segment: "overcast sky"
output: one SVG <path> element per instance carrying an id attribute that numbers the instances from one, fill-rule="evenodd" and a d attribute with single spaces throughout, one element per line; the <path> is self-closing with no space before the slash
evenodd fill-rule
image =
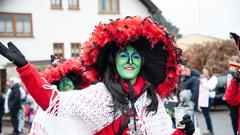
<path id="1" fill-rule="evenodd" d="M 229 31 L 234 32 L 240 34 L 240 0 L 152 0 L 159 8 L 166 19 L 175 25 L 180 29 L 180 33 L 184 35 L 195 34 L 200 34 L 219 38 L 224 39 L 229 39 Z"/>

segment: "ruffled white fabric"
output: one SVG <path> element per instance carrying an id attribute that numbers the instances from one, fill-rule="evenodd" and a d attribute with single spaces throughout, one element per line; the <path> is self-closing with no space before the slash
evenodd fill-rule
<path id="1" fill-rule="evenodd" d="M 33 126 L 31 130 L 31 135 L 64 135 L 68 134 L 75 135 L 90 135 L 95 133 L 101 130 L 105 127 L 113 122 L 114 114 L 111 108 L 112 102 L 112 98 L 110 94 L 103 83 L 97 83 L 96 85 L 92 85 L 85 89 L 59 93 L 59 96 L 52 101 L 53 105 L 48 109 L 48 112 L 46 112 L 39 110 L 34 121 Z M 143 125 L 144 129 L 144 134 L 151 135 L 171 135 L 174 130 L 172 127 L 172 122 L 170 116 L 166 112 L 162 101 L 160 97 L 158 97 L 159 103 L 158 110 L 156 114 L 150 113 L 146 116 L 146 115 L 143 116 L 143 120 L 145 124 Z M 150 103 L 150 99 L 147 99 L 147 94 L 145 93 L 136 101 L 135 105 L 141 106 L 143 107 Z M 49 111 L 53 108 L 57 108 L 58 113 L 54 112 Z M 138 105 L 144 103 L 146 105 Z M 143 101 L 146 100 L 146 102 Z"/>
<path id="2" fill-rule="evenodd" d="M 94 133 L 101 130 L 104 127 L 112 123 L 114 119 L 114 115 L 113 111 L 110 106 L 112 106 L 112 98 L 110 94 L 103 83 L 99 83 L 95 85 L 92 85 L 89 87 L 83 90 L 77 91 L 71 91 L 67 93 L 62 93 L 60 96 L 59 109 L 58 107 L 59 112 L 59 116 L 64 117 L 69 117 L 73 119 L 79 123 L 86 125 L 86 126 L 91 133 Z"/>
<path id="3" fill-rule="evenodd" d="M 169 115 L 166 113 L 165 108 L 161 99 L 159 97 L 159 104 L 158 111 L 154 116 L 153 113 L 149 113 L 151 114 L 145 118 L 146 127 L 147 129 L 147 135 L 170 135 L 176 130 L 174 129 L 173 128 L 172 121 Z"/>

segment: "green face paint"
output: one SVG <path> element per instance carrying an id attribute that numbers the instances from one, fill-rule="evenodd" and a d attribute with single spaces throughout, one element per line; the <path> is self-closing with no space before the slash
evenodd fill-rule
<path id="1" fill-rule="evenodd" d="M 64 91 L 73 90 L 74 89 L 74 85 L 72 81 L 68 78 L 66 77 L 64 77 L 64 78 L 60 80 L 59 85 L 59 89 L 60 91 Z"/>
<path id="2" fill-rule="evenodd" d="M 140 53 L 135 49 L 129 45 L 126 48 L 126 50 L 119 50 L 116 56 L 116 66 L 118 74 L 124 79 L 129 80 L 130 80 L 131 83 L 135 83 L 137 77 L 139 73 L 140 72 L 142 59 Z"/>

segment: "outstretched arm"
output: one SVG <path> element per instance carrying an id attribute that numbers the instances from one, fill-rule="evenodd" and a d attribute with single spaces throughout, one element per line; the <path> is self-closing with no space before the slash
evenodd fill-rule
<path id="1" fill-rule="evenodd" d="M 6 58 L 10 61 L 15 65 L 17 66 L 17 70 L 20 74 L 20 76 L 27 89 L 27 90 L 35 100 L 42 109 L 45 110 L 48 108 L 50 102 L 57 94 L 56 92 L 52 91 L 53 87 L 50 86 L 47 81 L 44 80 L 40 75 L 37 70 L 34 66 L 27 62 L 24 56 L 16 46 L 11 42 L 8 43 L 8 47 L 5 47 L 0 41 L 0 54 Z"/>
<path id="2" fill-rule="evenodd" d="M 17 70 L 20 75 L 20 77 L 26 87 L 26 88 L 29 93 L 34 99 L 40 107 L 44 110 L 45 110 L 49 107 L 50 103 L 57 95 L 57 90 L 54 86 L 49 84 L 39 73 L 35 67 L 29 63 L 28 64 L 22 67 L 17 69 Z"/>

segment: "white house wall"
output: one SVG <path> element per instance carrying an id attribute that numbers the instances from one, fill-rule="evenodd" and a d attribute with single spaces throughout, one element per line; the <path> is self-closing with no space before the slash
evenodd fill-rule
<path id="1" fill-rule="evenodd" d="M 82 43 L 87 40 L 95 25 L 97 25 L 100 21 L 104 22 L 112 18 L 112 19 L 121 17 L 137 15 L 146 16 L 150 15 L 147 8 L 138 0 L 120 0 L 120 14 L 98 14 L 98 0 L 79 0 L 80 10 L 69 10 L 67 0 L 62 0 L 62 5 L 63 9 L 50 9 L 50 0 L 0 0 L 0 12 L 21 13 L 31 13 L 32 15 L 33 37 L 0 37 L 0 41 L 6 44 L 9 40 L 16 44 L 25 55 L 28 60 L 33 61 L 46 60 L 50 59 L 50 54 L 52 54 L 53 48 L 53 43 L 64 43 L 65 58 L 71 58 L 71 52 L 70 43 L 74 42 L 78 42 Z M 0 59 L 2 66 L 7 61 L 0 55 Z"/>

